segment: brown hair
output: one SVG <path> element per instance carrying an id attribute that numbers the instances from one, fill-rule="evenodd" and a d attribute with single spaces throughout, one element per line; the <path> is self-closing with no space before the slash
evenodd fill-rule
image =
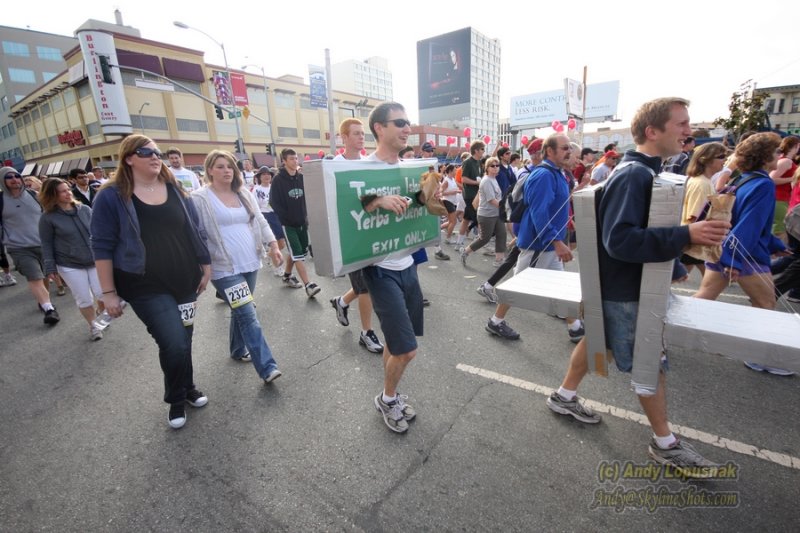
<path id="1" fill-rule="evenodd" d="M 128 157 L 135 156 L 135 151 L 155 141 L 146 136 L 138 134 L 132 134 L 123 139 L 120 144 L 118 155 L 118 165 L 114 174 L 102 188 L 109 186 L 116 185 L 121 196 L 126 200 L 132 198 L 134 185 L 132 169 L 126 161 Z M 181 196 L 186 196 L 183 188 L 179 186 L 176 179 L 172 173 L 162 161 L 161 168 L 158 175 L 158 180 L 171 185 L 176 189 Z"/>
<path id="2" fill-rule="evenodd" d="M 787 136 L 781 141 L 780 148 L 781 153 L 785 156 L 791 149 L 800 144 L 800 137 L 794 136 Z"/>
<path id="3" fill-rule="evenodd" d="M 634 141 L 637 145 L 641 145 L 645 143 L 647 139 L 646 132 L 646 127 L 653 127 L 663 132 L 666 124 L 670 119 L 672 109 L 674 105 L 689 106 L 689 101 L 685 99 L 677 97 L 667 97 L 653 100 L 645 103 L 637 110 L 631 123 L 630 129 Z"/>
<path id="4" fill-rule="evenodd" d="M 726 156 L 728 152 L 724 145 L 718 142 L 710 142 L 702 145 L 695 150 L 687 167 L 686 175 L 690 177 L 695 177 L 703 175 L 709 163 L 720 156 Z"/>
<path id="5" fill-rule="evenodd" d="M 233 154 L 224 150 L 215 149 L 208 154 L 204 162 L 205 174 L 205 178 L 209 183 L 214 182 L 210 172 L 211 167 L 213 166 L 217 159 L 224 158 L 233 167 L 234 176 L 231 185 L 231 190 L 238 193 L 243 184 L 242 175 L 237 165 L 237 161 Z"/>
<path id="6" fill-rule="evenodd" d="M 778 134 L 770 132 L 763 132 L 754 134 L 738 144 L 735 151 L 738 168 L 743 171 L 751 171 L 764 169 L 765 165 L 772 160 L 781 143 L 781 139 Z"/>
<path id="7" fill-rule="evenodd" d="M 58 207 L 58 193 L 57 189 L 59 185 L 64 184 L 69 188 L 71 187 L 67 181 L 59 178 L 50 178 L 43 183 L 41 190 L 38 195 L 38 198 L 44 212 L 49 213 L 54 212 Z M 75 207 L 76 203 L 74 197 L 71 202 L 72 206 Z"/>

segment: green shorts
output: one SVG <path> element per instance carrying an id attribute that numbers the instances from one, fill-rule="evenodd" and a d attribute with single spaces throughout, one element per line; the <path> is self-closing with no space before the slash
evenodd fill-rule
<path id="1" fill-rule="evenodd" d="M 788 210 L 788 201 L 776 201 L 775 205 L 773 225 L 772 228 L 772 235 L 778 235 L 786 232 L 785 225 L 784 221 Z"/>
<path id="2" fill-rule="evenodd" d="M 305 225 L 299 227 L 283 226 L 287 245 L 293 261 L 303 261 L 307 255 L 309 242 L 308 237 L 308 227 Z"/>

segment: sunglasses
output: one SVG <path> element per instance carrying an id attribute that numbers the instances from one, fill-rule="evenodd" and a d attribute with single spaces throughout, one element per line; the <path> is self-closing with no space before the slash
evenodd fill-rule
<path id="1" fill-rule="evenodd" d="M 388 125 L 388 123 L 392 123 L 398 128 L 403 128 L 411 125 L 411 122 L 406 119 L 400 118 L 398 119 L 388 120 L 388 121 L 384 123 L 384 125 Z"/>
<path id="2" fill-rule="evenodd" d="M 163 153 L 157 149 L 154 149 L 145 147 L 141 147 L 134 152 L 138 157 L 143 158 L 149 158 L 156 154 L 159 159 L 163 157 Z"/>
<path id="3" fill-rule="evenodd" d="M 499 167 L 499 164 L 489 164 L 491 165 L 486 165 L 490 168 L 494 168 Z"/>
<path id="4" fill-rule="evenodd" d="M 723 155 L 716 156 L 715 159 L 722 160 L 728 159 L 727 158 L 727 156 L 723 154 Z"/>
<path id="5" fill-rule="evenodd" d="M 22 177 L 20 174 L 16 173 L 7 173 L 4 177 L 4 179 L 15 179 L 13 178 L 21 179 Z"/>

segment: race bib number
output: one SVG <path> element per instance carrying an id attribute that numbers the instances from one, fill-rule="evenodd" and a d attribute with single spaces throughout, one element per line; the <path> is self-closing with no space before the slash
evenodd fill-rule
<path id="1" fill-rule="evenodd" d="M 196 309 L 196 302 L 188 302 L 190 303 L 179 304 L 178 308 L 183 325 L 186 327 L 192 326 L 194 321 Z"/>
<path id="2" fill-rule="evenodd" d="M 246 282 L 241 282 L 241 283 L 225 289 L 225 293 L 230 305 L 233 309 L 237 308 L 253 301 L 253 297 Z"/>

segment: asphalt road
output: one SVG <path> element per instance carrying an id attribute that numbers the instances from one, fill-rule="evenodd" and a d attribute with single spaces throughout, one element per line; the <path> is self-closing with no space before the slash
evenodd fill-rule
<path id="1" fill-rule="evenodd" d="M 572 348 L 562 321 L 537 313 L 512 309 L 508 321 L 523 337 L 515 343 L 493 338 L 483 328 L 493 309 L 474 289 L 491 271 L 491 258 L 474 254 L 465 270 L 452 252 L 450 262 L 435 261 L 419 266 L 424 293 L 431 301 L 417 358 L 410 365 L 400 387 L 419 414 L 406 435 L 391 434 L 371 403 L 382 387 L 382 361 L 358 346 L 358 312 L 353 305 L 350 328 L 338 325 L 328 299 L 350 287 L 347 278 L 318 280 L 323 290 L 315 300 L 284 286 L 264 269 L 256 295 L 260 319 L 284 377 L 265 387 L 251 366 L 227 358 L 228 309 L 207 292 L 200 300 L 194 338 L 195 382 L 210 397 L 207 407 L 188 410 L 188 424 L 178 432 L 169 428 L 155 344 L 131 311 L 113 323 L 103 340 L 92 343 L 70 295 L 54 298 L 63 320 L 47 329 L 24 285 L 0 289 L 0 531 L 599 531 L 603 530 L 796 531 L 800 518 L 800 427 L 795 416 L 800 380 L 750 372 L 741 363 L 701 353 L 670 353 L 669 397 L 671 421 L 723 447 L 690 439 L 699 451 L 719 463 L 731 463 L 735 479 L 698 482 L 659 478 L 655 480 L 612 477 L 632 465 L 647 466 L 648 428 L 635 420 L 640 410 L 626 376 L 613 371 L 608 379 L 588 376 L 579 394 L 608 408 L 601 425 L 587 426 L 551 412 L 545 404 L 547 389 L 559 386 Z M 747 305 L 735 289 L 726 301 Z M 697 286 L 697 275 L 679 291 Z"/>

